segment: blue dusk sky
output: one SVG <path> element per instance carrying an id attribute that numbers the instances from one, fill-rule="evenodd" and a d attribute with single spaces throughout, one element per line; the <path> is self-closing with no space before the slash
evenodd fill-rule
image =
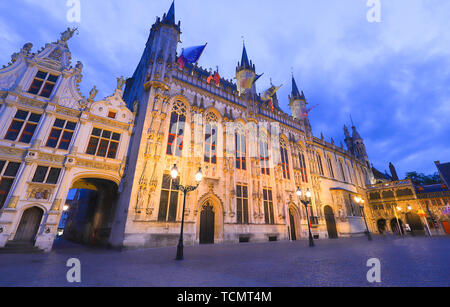
<path id="1" fill-rule="evenodd" d="M 381 23 L 367 22 L 367 0 L 322 0 L 318 1 L 298 0 L 229 0 L 225 1 L 177 0 L 175 6 L 176 21 L 181 20 L 181 42 L 178 48 L 209 43 L 198 64 L 208 69 L 218 66 L 221 75 L 228 80 L 234 77 L 236 65 L 242 54 L 242 37 L 244 37 L 249 57 L 255 64 L 257 72 L 265 74 L 257 83 L 257 90 L 261 92 L 270 86 L 270 77 L 275 85 L 284 84 L 278 93 L 282 109 L 289 113 L 288 98 L 291 88 L 291 71 L 293 71 L 298 87 L 304 91 L 310 106 L 320 104 L 309 114 L 313 132 L 319 138 L 322 131 L 326 140 L 334 139 L 338 146 L 343 139 L 343 125 L 351 126 L 350 114 L 365 142 L 370 160 L 383 173 L 393 161 L 400 176 L 409 171 L 432 173 L 436 171 L 433 161 L 450 162 L 450 0 L 381 0 Z M 131 77 L 142 54 L 151 26 L 170 6 L 172 0 L 131 0 L 125 1 L 81 0 L 81 19 L 79 23 L 70 23 L 66 17 L 68 9 L 66 0 L 2 0 L 0 4 L 0 65 L 7 64 L 12 54 L 20 50 L 24 43 L 32 42 L 34 52 L 49 42 L 55 41 L 68 26 L 79 28 L 79 34 L 69 41 L 73 63 L 80 59 L 84 65 L 82 91 L 86 96 L 93 85 L 97 85 L 100 97 L 112 94 L 118 76 Z"/>

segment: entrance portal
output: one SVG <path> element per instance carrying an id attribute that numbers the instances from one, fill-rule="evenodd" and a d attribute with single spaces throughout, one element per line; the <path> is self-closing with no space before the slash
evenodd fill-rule
<path id="1" fill-rule="evenodd" d="M 390 225 L 393 232 L 393 234 L 398 235 L 403 235 L 404 233 L 403 224 L 401 220 L 395 218 L 391 220 Z"/>
<path id="2" fill-rule="evenodd" d="M 199 243 L 202 244 L 214 244 L 214 219 L 215 215 L 214 212 L 212 205 L 208 202 L 207 202 L 203 205 L 200 218 L 200 230 Z"/>
<path id="3" fill-rule="evenodd" d="M 327 227 L 328 235 L 329 238 L 332 239 L 338 238 L 337 230 L 336 225 L 335 219 L 334 215 L 333 210 L 330 206 L 325 206 L 324 211 L 325 218 Z"/>
<path id="4" fill-rule="evenodd" d="M 377 227 L 380 234 L 383 234 L 386 230 L 386 220 L 384 219 L 379 219 L 377 222 Z"/>
<path id="5" fill-rule="evenodd" d="M 117 184 L 109 180 L 93 178 L 84 178 L 76 181 L 73 185 L 65 204 L 67 209 L 61 218 L 58 233 L 66 240 L 82 244 L 93 245 L 107 246 L 108 244 L 116 208 L 116 203 L 118 198 L 117 189 Z M 60 236 L 55 243 L 56 248 L 63 245 Z"/>
<path id="6" fill-rule="evenodd" d="M 419 215 L 409 212 L 406 216 L 406 220 L 409 225 L 410 226 L 412 235 L 425 235 L 424 227 L 423 226 L 420 219 Z"/>
<path id="7" fill-rule="evenodd" d="M 294 218 L 293 213 L 290 209 L 289 212 L 290 226 L 290 230 L 291 240 L 295 241 L 297 239 L 296 236 L 296 227 Z"/>
<path id="8" fill-rule="evenodd" d="M 43 210 L 37 207 L 33 207 L 24 211 L 19 225 L 15 234 L 14 241 L 28 242 L 33 243 L 37 234 L 42 218 L 43 214 Z"/>

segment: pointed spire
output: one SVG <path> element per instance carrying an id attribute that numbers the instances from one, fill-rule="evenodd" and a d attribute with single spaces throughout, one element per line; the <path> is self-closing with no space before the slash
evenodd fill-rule
<path id="1" fill-rule="evenodd" d="M 352 137 L 354 140 L 361 139 L 362 139 L 358 132 L 359 131 L 357 131 L 355 126 L 352 126 Z"/>
<path id="2" fill-rule="evenodd" d="M 173 1 L 167 14 L 163 19 L 163 21 L 161 22 L 168 24 L 175 24 L 175 14 L 174 1 Z"/>
<path id="3" fill-rule="evenodd" d="M 344 125 L 344 133 L 346 138 L 350 138 L 349 130 L 348 129 L 346 125 Z"/>
<path id="4" fill-rule="evenodd" d="M 243 49 L 241 61 L 240 66 L 247 67 L 247 68 L 251 68 L 248 58 L 245 46 L 245 43 L 243 43 Z"/>
<path id="5" fill-rule="evenodd" d="M 292 100 L 296 100 L 300 99 L 305 100 L 305 97 L 303 91 L 300 92 L 298 89 L 296 82 L 293 75 L 292 76 L 292 88 L 291 95 L 290 99 Z"/>

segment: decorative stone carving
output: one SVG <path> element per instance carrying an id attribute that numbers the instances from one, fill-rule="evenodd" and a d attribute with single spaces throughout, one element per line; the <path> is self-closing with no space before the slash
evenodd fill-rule
<path id="1" fill-rule="evenodd" d="M 8 206 L 8 208 L 15 209 L 17 205 L 19 198 L 19 196 L 12 196 L 10 199 Z"/>
<path id="2" fill-rule="evenodd" d="M 126 84 L 126 80 L 125 80 L 122 75 L 121 77 L 117 78 L 117 90 L 122 90 L 124 85 Z"/>
<path id="3" fill-rule="evenodd" d="M 71 38 L 72 38 L 75 32 L 78 34 L 78 28 L 73 28 L 72 30 L 69 26 L 66 31 L 62 32 L 60 38 L 61 41 L 66 42 Z"/>

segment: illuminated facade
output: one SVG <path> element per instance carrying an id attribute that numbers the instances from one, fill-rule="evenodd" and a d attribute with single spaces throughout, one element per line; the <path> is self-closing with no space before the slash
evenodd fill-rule
<path id="1" fill-rule="evenodd" d="M 13 62 L 0 71 L 1 124 L 0 137 L 1 197 L 0 246 L 19 240 L 31 240 L 36 246 L 46 250 L 51 249 L 66 198 L 70 189 L 97 191 L 98 196 L 84 205 L 96 207 L 83 225 L 73 219 L 82 213 L 69 213 L 67 236 L 71 235 L 79 241 L 112 245 L 116 247 L 175 246 L 179 235 L 183 200 L 175 183 L 192 184 L 198 168 L 202 169 L 204 177 L 198 189 L 188 194 L 185 213 L 185 244 L 282 240 L 307 238 L 307 215 L 296 194 L 297 187 L 312 191 L 310 218 L 314 237 L 320 238 L 362 235 L 365 229 L 361 208 L 354 202 L 354 196 L 365 196 L 365 185 L 373 183 L 373 177 L 362 138 L 353 126 L 352 135 L 344 128 L 346 149 L 312 135 L 305 96 L 292 78 L 292 91 L 289 97 L 290 115 L 282 111 L 274 91 L 269 102 L 252 87 L 239 95 L 233 82 L 222 79 L 217 83 L 208 81 L 209 71 L 192 64 L 180 68 L 177 63 L 177 46 L 180 36 L 180 23 L 175 24 L 174 6 L 153 25 L 142 57 L 132 77 L 125 80 L 119 77 L 116 91 L 112 96 L 96 101 L 96 87 L 86 99 L 80 93 L 76 85 L 81 81 L 82 64 L 70 65 L 70 53 L 67 43 L 74 31 L 69 29 L 55 42 L 36 53 L 31 53 L 31 44 L 25 45 L 21 51 L 13 55 Z M 255 65 L 249 61 L 245 47 L 237 71 L 255 72 Z M 180 171 L 180 177 L 172 181 L 169 172 L 175 163 Z"/>

